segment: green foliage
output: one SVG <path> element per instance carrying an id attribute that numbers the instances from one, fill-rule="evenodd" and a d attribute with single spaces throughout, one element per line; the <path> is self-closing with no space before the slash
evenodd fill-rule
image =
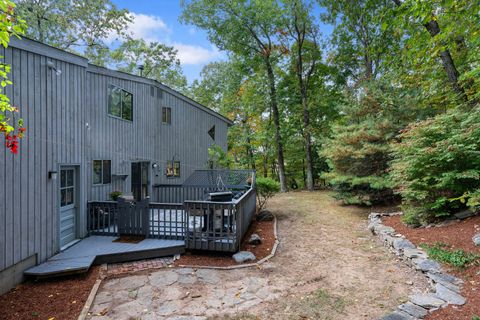
<path id="1" fill-rule="evenodd" d="M 480 316 L 474 315 L 472 316 L 472 320 L 480 320 Z"/>
<path id="2" fill-rule="evenodd" d="M 459 249 L 455 250 L 449 250 L 448 245 L 441 243 L 436 243 L 435 245 L 431 246 L 424 244 L 419 245 L 425 249 L 428 254 L 431 258 L 440 262 L 446 263 L 457 268 L 464 268 L 469 265 L 478 261 L 480 261 L 480 255 L 478 254 L 469 253 Z"/>
<path id="3" fill-rule="evenodd" d="M 114 191 L 109 194 L 110 198 L 114 201 L 117 201 L 119 197 L 123 194 L 121 191 Z"/>
<path id="4" fill-rule="evenodd" d="M 10 100 L 5 93 L 5 87 L 13 83 L 8 79 L 8 75 L 10 72 L 10 65 L 0 62 L 0 133 L 5 136 L 6 146 L 12 153 L 16 154 L 18 151 L 18 139 L 22 138 L 25 131 L 23 127 L 23 120 L 16 115 L 19 111 L 17 107 L 11 105 Z M 20 18 L 16 15 L 16 8 L 14 2 L 7 0 L 0 1 L 0 44 L 5 48 L 7 48 L 11 37 L 14 36 L 18 37 L 24 33 L 26 28 L 25 21 Z"/>
<path id="5" fill-rule="evenodd" d="M 257 207 L 259 212 L 264 209 L 268 200 L 280 191 L 280 184 L 276 181 L 270 178 L 257 177 L 256 181 L 257 203 Z"/>
<path id="6" fill-rule="evenodd" d="M 172 47 L 156 42 L 148 42 L 143 39 L 134 39 L 126 31 L 136 17 L 127 10 L 117 8 L 111 0 L 72 1 L 66 0 L 46 1 L 26 0 L 17 0 L 18 6 L 18 14 L 26 20 L 29 26 L 27 33 L 28 37 L 64 50 L 85 56 L 93 64 L 103 66 L 114 66 L 121 71 L 138 74 L 138 65 L 144 65 L 143 76 L 154 79 L 183 93 L 187 93 L 187 81 L 181 69 L 176 50 Z"/>
<path id="7" fill-rule="evenodd" d="M 73 1 L 65 0 L 45 1 L 27 0 L 17 0 L 18 13 L 28 24 L 27 36 L 31 38 L 58 48 L 76 53 L 82 53 L 95 64 L 106 65 L 108 61 L 109 46 L 105 40 L 113 35 L 118 38 L 123 38 L 126 34 L 127 25 L 132 21 L 132 17 L 127 10 L 118 9 L 110 0 Z"/>
<path id="8" fill-rule="evenodd" d="M 231 160 L 226 152 L 219 146 L 215 144 L 208 149 L 208 154 L 207 167 L 210 169 L 226 169 L 231 167 Z"/>
<path id="9" fill-rule="evenodd" d="M 129 73 L 138 73 L 138 66 L 142 64 L 144 68 L 142 76 L 156 80 L 178 91 L 185 93 L 187 89 L 187 82 L 186 78 L 183 74 L 177 54 L 177 50 L 172 47 L 156 42 L 147 43 L 145 40 L 128 38 L 117 48 L 111 52 L 110 56 L 117 69 Z"/>
<path id="10" fill-rule="evenodd" d="M 479 207 L 480 201 L 480 110 L 477 108 L 469 112 L 454 110 L 427 120 L 411 124 L 400 136 L 400 142 L 394 144 L 393 160 L 391 166 L 391 180 L 396 186 L 396 191 L 401 195 L 405 212 L 419 223 L 426 223 L 438 218 L 445 217 L 468 207 L 475 210 Z"/>
<path id="11" fill-rule="evenodd" d="M 390 144 L 396 137 L 400 129 L 417 116 L 419 111 L 415 110 L 415 99 L 413 95 L 406 91 L 375 83 L 369 83 L 365 94 L 358 99 L 352 97 L 342 109 L 345 115 L 341 122 L 333 127 L 332 136 L 325 145 L 322 154 L 327 160 L 331 171 L 322 175 L 334 188 L 337 192 L 336 198 L 343 200 L 347 204 L 371 205 L 376 203 L 392 201 L 394 199 L 393 184 L 388 175 L 388 164 L 391 159 L 391 148 Z"/>

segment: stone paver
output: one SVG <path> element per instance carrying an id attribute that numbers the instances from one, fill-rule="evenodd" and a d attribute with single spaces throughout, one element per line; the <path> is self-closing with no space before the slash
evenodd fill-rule
<path id="1" fill-rule="evenodd" d="M 269 301 L 279 297 L 279 287 L 270 286 L 268 279 L 260 276 L 251 271 L 244 271 L 242 277 L 235 275 L 242 271 L 232 270 L 223 270 L 180 268 L 164 268 L 147 275 L 131 276 L 118 279 L 107 280 L 96 297 L 90 313 L 90 319 L 128 319 L 133 318 L 150 319 L 204 319 L 204 317 L 227 313 L 235 313 L 257 305 L 264 301 Z"/>

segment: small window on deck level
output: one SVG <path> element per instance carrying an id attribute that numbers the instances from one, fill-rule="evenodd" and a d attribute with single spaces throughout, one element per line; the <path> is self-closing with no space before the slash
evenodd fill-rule
<path id="1" fill-rule="evenodd" d="M 162 110 L 162 123 L 165 124 L 171 124 L 171 108 L 169 107 L 163 107 Z"/>
<path id="2" fill-rule="evenodd" d="M 111 160 L 93 160 L 93 184 L 96 185 L 103 184 L 107 184 L 111 183 Z"/>
<path id="3" fill-rule="evenodd" d="M 167 161 L 167 165 L 166 176 L 169 177 L 180 177 L 180 161 Z"/>

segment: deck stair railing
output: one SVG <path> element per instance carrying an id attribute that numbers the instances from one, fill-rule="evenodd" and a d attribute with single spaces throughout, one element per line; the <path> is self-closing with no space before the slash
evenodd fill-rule
<path id="1" fill-rule="evenodd" d="M 94 235 L 140 234 L 150 238 L 184 240 L 187 249 L 192 249 L 228 252 L 236 252 L 239 248 L 256 210 L 256 192 L 254 172 L 241 170 L 233 175 L 225 172 L 215 171 L 216 176 L 210 172 L 200 172 L 194 179 L 208 178 L 212 180 L 212 184 L 203 186 L 197 185 L 169 186 L 164 188 L 159 186 L 155 200 L 163 200 L 159 202 L 152 202 L 145 200 L 137 203 L 121 200 L 117 203 L 113 201 L 95 201 L 89 202 L 87 207 L 88 213 L 87 225 L 89 234 Z M 220 191 L 231 190 L 234 198 L 230 201 L 213 201 L 207 197 L 212 192 L 218 191 L 217 182 L 220 178 L 223 185 Z M 248 182 L 241 184 L 245 177 L 249 177 Z"/>

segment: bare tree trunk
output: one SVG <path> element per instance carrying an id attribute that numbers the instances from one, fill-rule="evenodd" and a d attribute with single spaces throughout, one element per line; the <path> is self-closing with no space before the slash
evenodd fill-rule
<path id="1" fill-rule="evenodd" d="M 275 140 L 277 149 L 278 169 L 278 173 L 280 182 L 280 186 L 281 192 L 287 192 L 285 172 L 284 158 L 283 143 L 281 138 L 280 125 L 280 119 L 277 101 L 276 90 L 275 78 L 272 66 L 270 61 L 268 57 L 265 60 L 269 82 L 271 111 L 272 110 L 275 129 Z"/>
<path id="2" fill-rule="evenodd" d="M 448 78 L 451 84 L 453 89 L 459 96 L 463 101 L 468 102 L 468 98 L 463 87 L 460 84 L 458 78 L 459 74 L 449 50 L 447 49 L 440 52 L 440 57 Z M 440 33 L 440 28 L 437 21 L 433 20 L 423 25 L 433 38 Z"/>
<path id="3" fill-rule="evenodd" d="M 440 57 L 442 65 L 445 70 L 450 83 L 454 91 L 458 94 L 459 98 L 465 102 L 469 100 L 464 89 L 460 84 L 458 79 L 459 75 L 458 69 L 456 67 L 453 59 L 449 50 L 447 49 L 440 52 Z M 436 20 L 432 20 L 429 22 L 423 25 L 433 38 L 440 33 L 440 28 Z M 393 0 L 397 6 L 402 6 L 402 1 L 400 0 Z"/>

